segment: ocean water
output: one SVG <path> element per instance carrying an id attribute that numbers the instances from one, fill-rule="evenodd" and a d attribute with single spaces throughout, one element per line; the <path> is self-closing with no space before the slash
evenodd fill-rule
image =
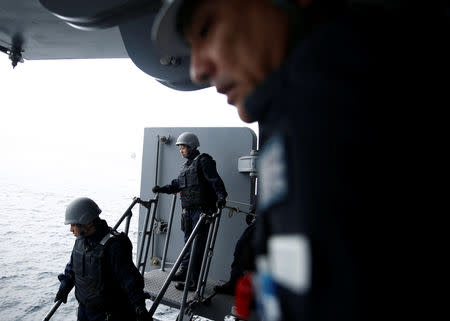
<path id="1" fill-rule="evenodd" d="M 62 273 L 69 258 L 74 241 L 74 237 L 67 226 L 63 224 L 65 208 L 70 201 L 81 196 L 87 196 L 96 201 L 102 210 L 101 217 L 107 220 L 110 226 L 114 225 L 131 203 L 134 196 L 139 196 L 139 165 L 135 159 L 127 158 L 111 166 L 106 165 L 97 167 L 93 161 L 89 170 L 75 166 L 71 171 L 59 171 L 56 165 L 53 170 L 43 170 L 16 171 L 0 170 L 0 320 L 4 321 L 15 320 L 43 320 L 53 305 L 53 301 L 59 285 L 57 274 Z M 62 304 L 50 320 L 59 321 L 76 320 L 77 302 L 72 291 L 69 296 L 67 304 Z M 175 320 L 178 310 L 161 305 L 153 317 L 162 320 Z M 136 255 L 136 248 L 138 216 L 138 206 L 134 207 L 129 236 L 133 243 L 134 259 Z M 147 301 L 147 307 L 151 307 L 151 301 Z"/>

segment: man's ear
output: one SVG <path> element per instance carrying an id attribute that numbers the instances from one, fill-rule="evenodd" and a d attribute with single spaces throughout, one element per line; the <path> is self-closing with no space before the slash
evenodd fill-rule
<path id="1" fill-rule="evenodd" d="M 91 223 L 88 223 L 84 225 L 83 226 L 84 229 L 87 230 L 91 229 L 94 225 L 94 222 L 89 222 Z"/>

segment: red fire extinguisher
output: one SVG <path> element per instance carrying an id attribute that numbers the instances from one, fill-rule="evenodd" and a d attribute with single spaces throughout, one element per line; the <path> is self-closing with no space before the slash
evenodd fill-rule
<path id="1" fill-rule="evenodd" d="M 235 292 L 234 313 L 239 319 L 246 320 L 250 317 L 250 313 L 251 303 L 253 298 L 252 277 L 251 273 L 246 273 L 245 275 L 238 279 L 236 286 Z"/>

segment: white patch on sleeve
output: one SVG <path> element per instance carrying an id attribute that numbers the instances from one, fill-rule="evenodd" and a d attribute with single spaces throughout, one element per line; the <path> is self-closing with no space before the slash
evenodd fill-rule
<path id="1" fill-rule="evenodd" d="M 309 289 L 311 277 L 311 257 L 309 240 L 303 236 L 298 234 L 296 235 L 277 235 L 270 238 L 268 243 L 269 255 L 269 265 L 273 279 L 280 285 L 298 294 L 303 294 Z"/>
<path id="2" fill-rule="evenodd" d="M 285 147 L 282 138 L 276 135 L 267 142 L 259 156 L 258 173 L 259 177 L 258 202 L 258 207 L 263 210 L 286 199 L 288 194 L 287 169 Z"/>

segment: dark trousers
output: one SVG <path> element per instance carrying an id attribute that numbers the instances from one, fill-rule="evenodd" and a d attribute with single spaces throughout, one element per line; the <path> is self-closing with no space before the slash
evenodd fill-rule
<path id="1" fill-rule="evenodd" d="M 234 258 L 232 264 L 231 263 L 230 281 L 236 282 L 239 277 L 243 276 L 245 271 L 253 270 L 255 269 L 254 260 L 254 252 L 252 244 L 252 240 L 254 233 L 255 227 L 255 223 L 252 223 L 246 228 L 236 244 L 234 252 Z"/>
<path id="2" fill-rule="evenodd" d="M 109 314 L 104 311 L 100 310 L 90 309 L 80 303 L 78 309 L 77 320 L 80 321 L 136 321 L 136 314 L 129 309 L 132 307 L 127 306 L 117 307 L 116 311 Z"/>
<path id="3" fill-rule="evenodd" d="M 193 260 L 192 271 L 192 277 L 191 279 L 197 282 L 200 272 L 203 256 L 205 249 L 207 238 L 209 225 L 205 224 L 202 224 L 197 235 L 197 237 L 195 253 L 192 253 Z M 196 225 L 199 220 L 200 214 L 205 211 L 199 209 L 185 209 L 184 220 L 184 238 L 185 244 L 188 239 Z M 191 245 L 186 252 L 181 263 L 181 268 L 187 269 L 191 255 Z"/>
<path id="4" fill-rule="evenodd" d="M 106 312 L 102 311 L 98 311 L 90 309 L 89 309 L 82 304 L 80 302 L 78 309 L 77 320 L 80 321 L 105 321 L 107 317 L 107 316 Z"/>

